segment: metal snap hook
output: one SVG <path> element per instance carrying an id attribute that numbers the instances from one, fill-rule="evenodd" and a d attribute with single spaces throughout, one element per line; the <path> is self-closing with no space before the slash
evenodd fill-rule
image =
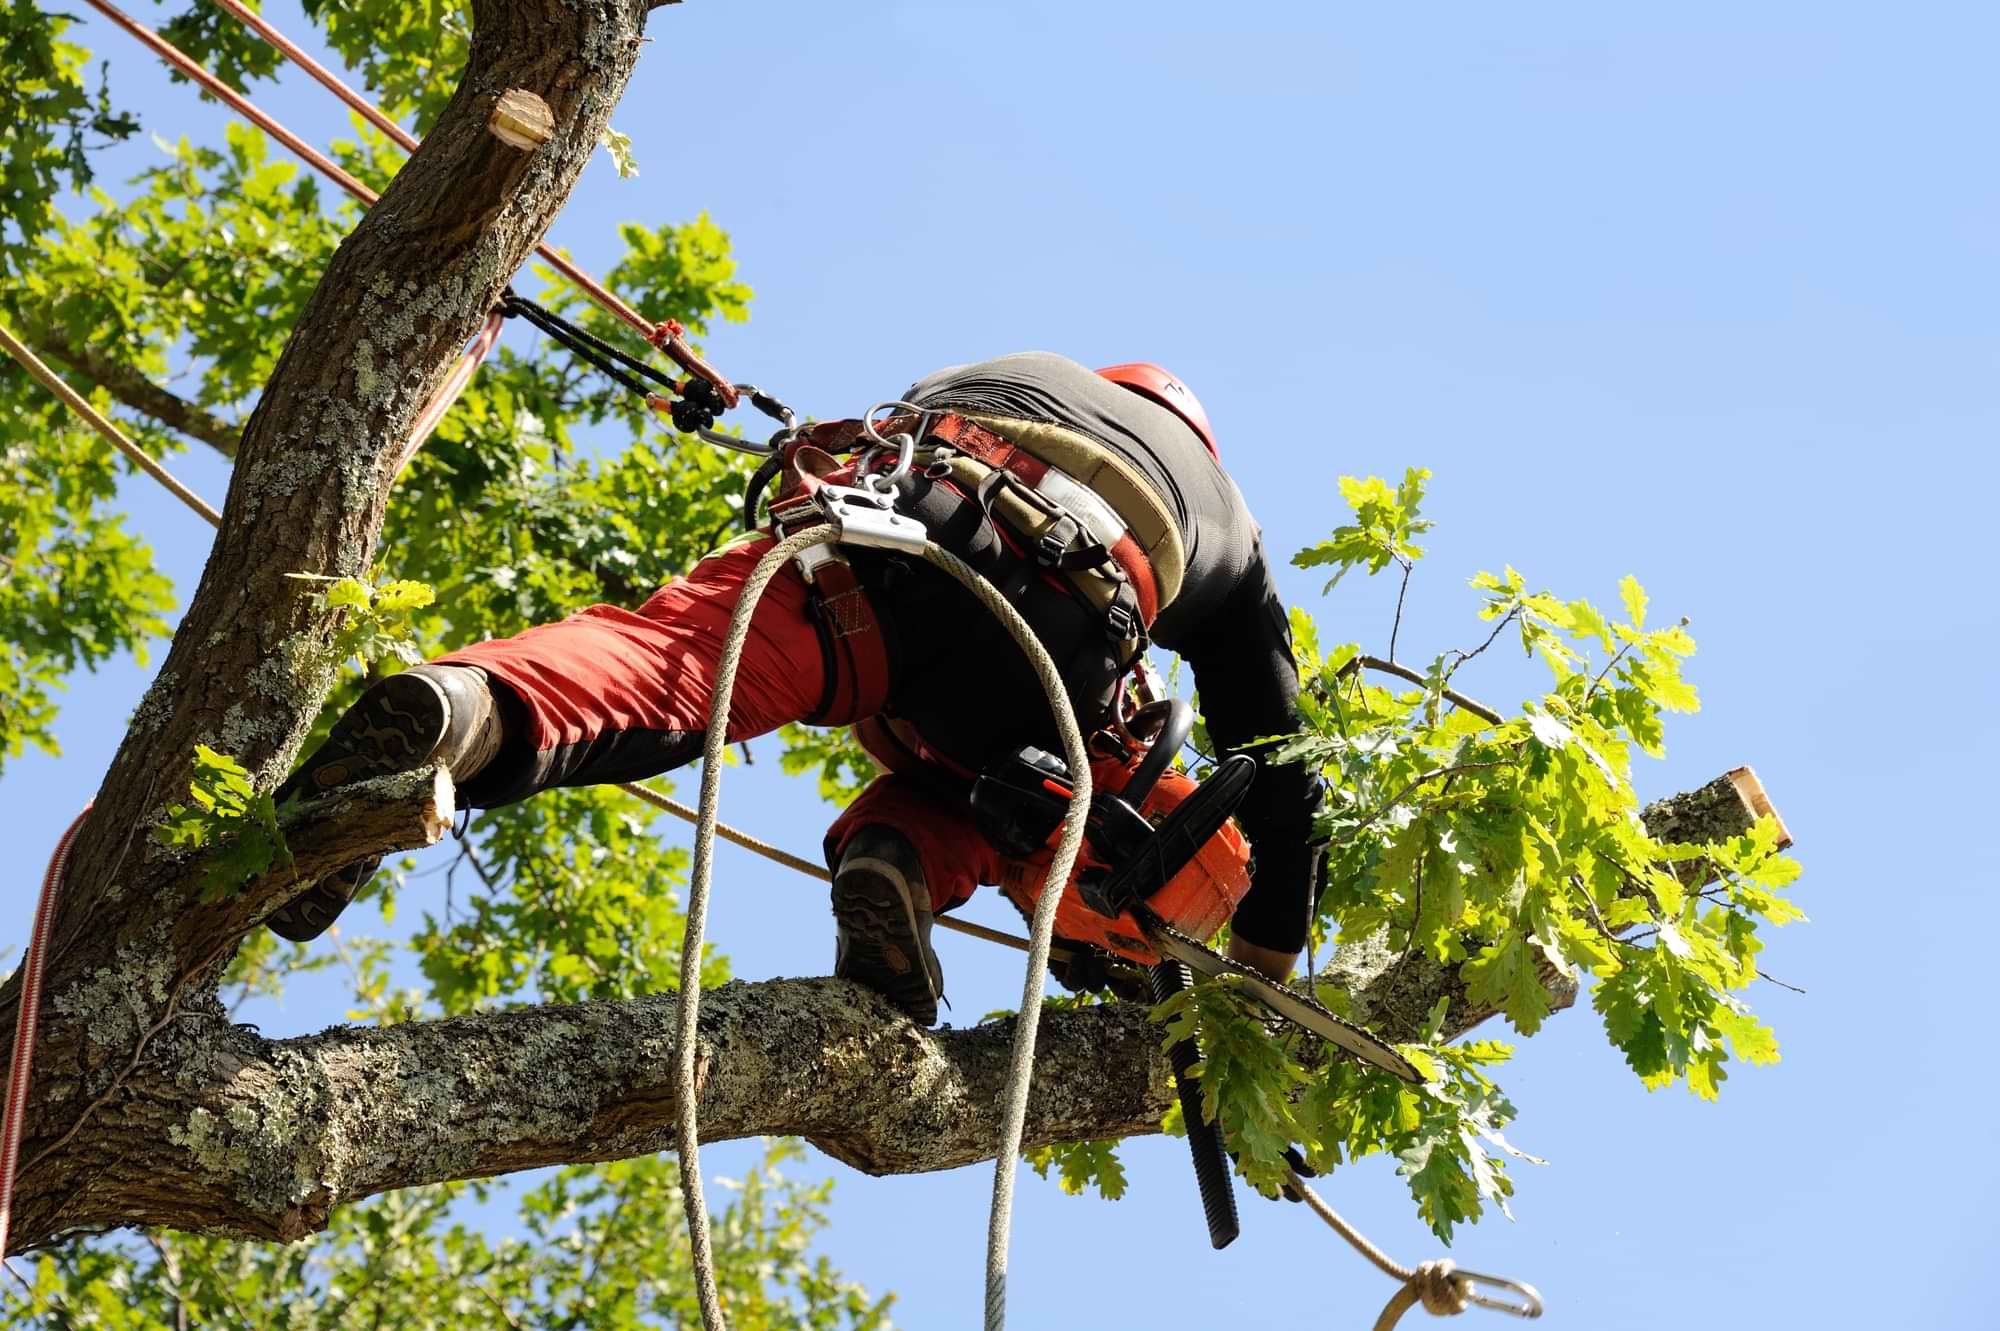
<path id="1" fill-rule="evenodd" d="M 1452 1271 L 1453 1278 L 1465 1283 L 1465 1297 L 1470 1304 L 1527 1319 L 1539 1318 L 1544 1310 L 1541 1295 L 1532 1285 L 1493 1275 L 1457 1268 Z M 1510 1299 L 1497 1298 L 1478 1292 L 1477 1287 L 1482 1285 L 1492 1289 L 1504 1291 L 1517 1297 Z"/>

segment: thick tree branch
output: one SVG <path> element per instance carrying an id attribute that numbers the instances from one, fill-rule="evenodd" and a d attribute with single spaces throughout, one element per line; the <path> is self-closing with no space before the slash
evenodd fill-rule
<path id="1" fill-rule="evenodd" d="M 443 768 L 426 768 L 419 771 L 382 777 L 345 787 L 326 797 L 286 808 L 279 821 L 290 857 L 234 892 L 211 909 L 187 914 L 174 932 L 175 952 L 181 956 L 204 957 L 242 937 L 299 891 L 334 870 L 372 856 L 423 848 L 439 841 L 450 828 L 455 812 L 455 790 Z"/>
<path id="2" fill-rule="evenodd" d="M 242 428 L 159 386 L 138 370 L 89 346 L 75 345 L 45 325 L 30 323 L 26 327 L 27 339 L 46 355 L 96 382 L 125 406 L 149 416 L 172 429 L 212 446 L 225 457 L 235 458 Z"/>
<path id="3" fill-rule="evenodd" d="M 83 1224 L 157 1224 L 294 1240 L 325 1226 L 330 1207 L 395 1188 L 555 1164 L 623 1158 L 673 1148 L 672 1043 L 676 999 L 662 995 L 629 1001 L 541 1007 L 376 1028 L 339 1027 L 308 1038 L 272 1042 L 210 1015 L 189 1016 L 161 1037 L 149 1080 L 100 1114 L 101 1125 L 64 1156 L 61 1174 L 30 1177 L 17 1234 Z M 803 1135 L 840 1160 L 875 1174 L 952 1168 L 991 1157 L 1011 1046 L 1012 1021 L 929 1033 L 916 1028 L 879 997 L 848 982 L 828 979 L 729 984 L 704 996 L 700 1055 L 704 1141 L 770 1134 Z M 1155 1131 L 1168 1102 L 1166 1063 L 1144 1008 L 1120 1004 L 1045 1014 L 1027 1142 Z"/>

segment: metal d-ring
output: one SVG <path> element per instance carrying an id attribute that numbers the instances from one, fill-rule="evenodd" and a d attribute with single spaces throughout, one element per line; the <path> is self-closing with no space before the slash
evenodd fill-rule
<path id="1" fill-rule="evenodd" d="M 879 402 L 871 406 L 861 419 L 863 434 L 875 446 L 864 453 L 861 468 L 863 486 L 879 494 L 885 494 L 911 472 L 916 441 L 920 436 L 929 413 L 915 404 L 898 399 Z M 884 436 L 877 430 L 874 418 L 882 410 L 898 408 L 918 414 L 918 424 L 916 430 Z M 895 466 L 886 474 L 869 473 L 867 468 L 878 449 L 895 449 L 897 460 Z"/>

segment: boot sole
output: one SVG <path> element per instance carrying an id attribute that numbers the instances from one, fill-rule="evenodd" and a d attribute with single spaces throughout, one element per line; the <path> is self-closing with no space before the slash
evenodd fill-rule
<path id="1" fill-rule="evenodd" d="M 832 910 L 846 944 L 835 966 L 835 976 L 855 981 L 884 995 L 901 1010 L 925 1026 L 935 1023 L 941 970 L 933 952 L 925 946 L 914 901 L 896 884 L 900 875 L 895 866 L 863 858 L 845 862 L 832 890 Z"/>
<path id="2" fill-rule="evenodd" d="M 418 768 L 436 753 L 447 732 L 449 709 L 440 689 L 420 676 L 405 672 L 372 687 L 333 727 L 327 739 L 300 770 L 279 787 L 276 797 L 280 803 L 294 795 L 309 797 L 365 779 Z M 291 942 L 309 942 L 325 932 L 379 867 L 380 856 L 334 871 L 266 918 L 267 928 Z"/>

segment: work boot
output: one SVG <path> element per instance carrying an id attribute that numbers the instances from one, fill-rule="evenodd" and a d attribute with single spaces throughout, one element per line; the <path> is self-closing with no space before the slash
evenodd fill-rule
<path id="1" fill-rule="evenodd" d="M 355 782 L 438 763 L 444 766 L 458 783 L 470 778 L 493 758 L 503 738 L 499 711 L 483 669 L 424 663 L 372 686 L 333 726 L 327 739 L 275 792 L 278 804 L 296 795 L 307 799 Z M 299 943 L 322 934 L 377 870 L 382 857 L 375 854 L 334 871 L 268 917 L 267 926 L 280 936 Z"/>
<path id="2" fill-rule="evenodd" d="M 856 832 L 846 847 L 832 885 L 832 909 L 837 925 L 835 976 L 858 982 L 877 992 L 924 1027 L 935 1023 L 942 990 L 942 969 L 929 941 L 934 921 L 930 898 L 916 850 L 903 835 L 885 826 L 867 826 Z"/>

